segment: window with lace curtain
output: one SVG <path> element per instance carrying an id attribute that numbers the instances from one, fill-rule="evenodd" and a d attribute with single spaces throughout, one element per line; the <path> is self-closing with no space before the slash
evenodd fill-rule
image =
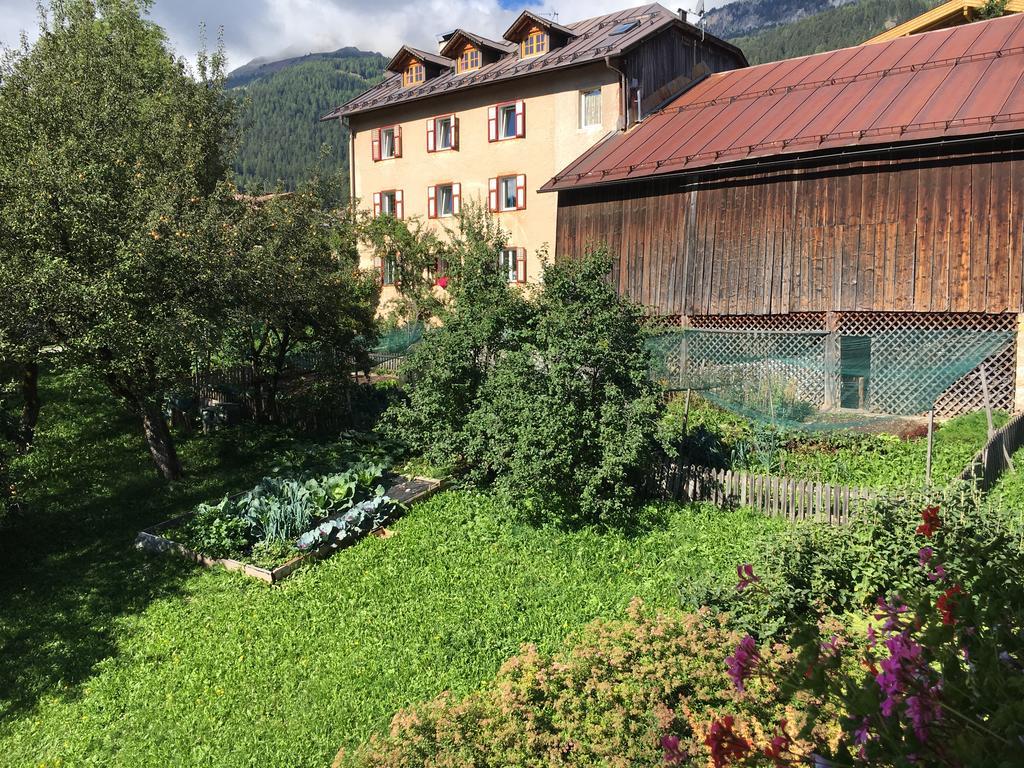
<path id="1" fill-rule="evenodd" d="M 601 88 L 595 88 L 581 91 L 580 90 L 579 111 L 579 127 L 584 128 L 600 126 L 602 122 L 601 107 Z"/>

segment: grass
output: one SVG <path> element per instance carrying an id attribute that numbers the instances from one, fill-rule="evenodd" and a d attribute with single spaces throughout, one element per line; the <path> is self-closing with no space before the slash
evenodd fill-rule
<path id="1" fill-rule="evenodd" d="M 745 419 L 719 409 L 703 400 L 695 399 L 691 405 L 689 427 L 691 431 L 702 430 L 695 461 L 772 474 L 780 474 L 801 479 L 891 490 L 917 489 L 924 486 L 927 449 L 927 438 L 919 434 L 906 438 L 888 434 L 871 434 L 846 431 L 823 432 L 780 431 L 768 426 L 758 427 Z M 934 483 L 943 483 L 957 476 L 987 440 L 987 419 L 982 410 L 953 418 L 937 426 L 934 437 L 932 478 Z M 669 435 L 681 433 L 683 400 L 677 398 L 670 406 L 665 431 Z M 1007 414 L 995 411 L 994 423 L 997 428 L 1006 422 Z"/>
<path id="2" fill-rule="evenodd" d="M 0 645 L 0 762 L 14 766 L 325 766 L 341 745 L 353 746 L 386 725 L 395 709 L 449 690 L 464 694 L 484 683 L 526 641 L 552 651 L 595 616 L 622 617 L 631 598 L 638 595 L 656 607 L 677 605 L 679 581 L 710 571 L 728 576 L 735 564 L 750 557 L 759 538 L 781 524 L 752 514 L 669 506 L 642 535 L 544 530 L 516 524 L 488 496 L 452 490 L 414 508 L 388 539 L 369 538 L 274 588 L 219 570 L 198 569 L 171 557 L 148 557 L 130 549 L 134 531 L 202 501 L 251 484 L 293 444 L 286 434 L 245 430 L 185 441 L 181 452 L 192 477 L 172 489 L 156 481 L 133 423 L 116 416 L 91 387 L 68 391 L 69 381 L 48 379 L 39 447 L 22 487 L 29 511 L 0 532 Z"/>

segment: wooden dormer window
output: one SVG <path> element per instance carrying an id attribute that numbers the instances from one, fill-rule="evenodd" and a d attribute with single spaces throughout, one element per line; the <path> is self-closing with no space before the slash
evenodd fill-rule
<path id="1" fill-rule="evenodd" d="M 527 58 L 539 55 L 547 52 L 549 47 L 549 38 L 546 32 L 537 28 L 533 28 L 521 42 L 521 58 Z"/>
<path id="2" fill-rule="evenodd" d="M 467 45 L 462 52 L 456 62 L 456 69 L 457 73 L 461 73 L 479 69 L 482 63 L 482 56 L 480 50 L 471 45 Z"/>
<path id="3" fill-rule="evenodd" d="M 406 68 L 403 73 L 403 83 L 404 87 L 409 87 L 423 83 L 425 80 L 425 68 L 422 62 L 412 61 Z"/>

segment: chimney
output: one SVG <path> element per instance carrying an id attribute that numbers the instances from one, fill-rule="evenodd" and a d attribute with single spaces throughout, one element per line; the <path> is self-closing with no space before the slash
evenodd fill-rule
<path id="1" fill-rule="evenodd" d="M 677 14 L 680 20 L 687 23 L 687 11 L 682 8 L 677 8 Z"/>
<path id="2" fill-rule="evenodd" d="M 441 51 L 454 34 L 454 31 L 452 31 L 436 36 L 438 53 L 442 52 Z"/>

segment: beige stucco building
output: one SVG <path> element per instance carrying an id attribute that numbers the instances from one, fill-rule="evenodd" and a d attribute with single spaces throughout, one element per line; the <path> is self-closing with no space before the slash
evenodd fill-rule
<path id="1" fill-rule="evenodd" d="M 340 119 L 350 132 L 350 192 L 368 212 L 405 219 L 417 218 L 439 228 L 452 224 L 462 204 L 475 200 L 491 209 L 509 235 L 508 249 L 500 257 L 511 282 L 536 282 L 540 275 L 539 255 L 554 246 L 557 196 L 536 194 L 538 188 L 574 159 L 617 130 L 624 129 L 707 74 L 747 65 L 740 50 L 708 35 L 658 4 L 651 4 L 563 26 L 525 10 L 497 42 L 460 29 L 442 36 L 437 55 L 404 45 L 387 66 L 391 75 L 381 83 L 323 118 Z M 382 303 L 394 295 L 389 264 L 377 263 L 367 253 L 363 267 L 379 269 L 384 287 Z"/>

